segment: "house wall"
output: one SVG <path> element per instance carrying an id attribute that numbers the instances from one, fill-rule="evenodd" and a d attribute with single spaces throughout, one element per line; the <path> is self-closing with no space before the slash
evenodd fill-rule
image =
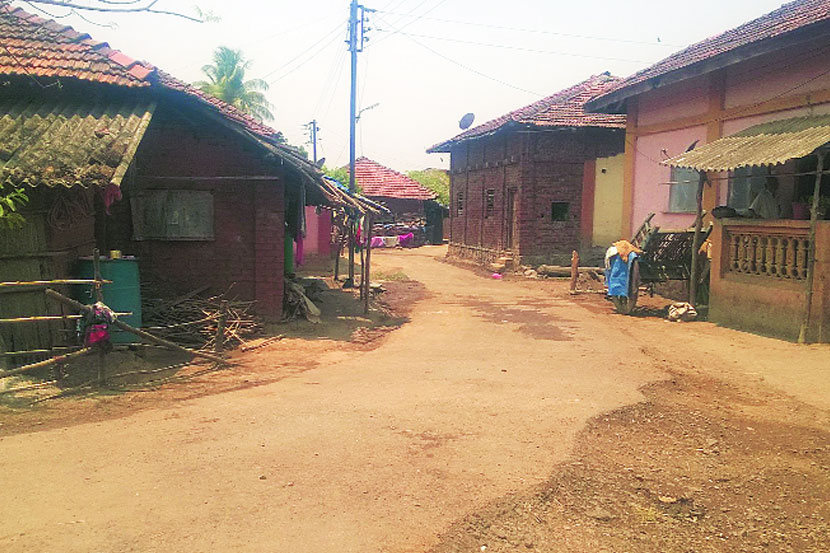
<path id="1" fill-rule="evenodd" d="M 591 236 L 591 245 L 596 246 L 606 246 L 621 238 L 619 234 L 622 216 L 620 208 L 622 203 L 623 189 L 624 153 L 615 156 L 598 158 L 594 164 L 594 178 L 593 229 Z"/>
<path id="2" fill-rule="evenodd" d="M 622 235 L 628 236 L 637 228 L 648 213 L 655 212 L 655 224 L 667 227 L 683 227 L 693 224 L 693 215 L 674 214 L 667 211 L 669 188 L 658 183 L 669 181 L 670 169 L 659 164 L 663 159 L 680 153 L 696 139 L 701 145 L 762 122 L 804 115 L 830 113 L 830 36 L 818 33 L 813 41 L 743 61 L 721 70 L 646 92 L 628 101 L 628 124 L 625 169 Z M 717 179 L 704 192 L 704 209 L 710 209 L 725 200 L 727 184 L 725 180 Z"/>
<path id="3" fill-rule="evenodd" d="M 509 249 L 507 241 L 508 210 L 506 200 L 510 189 L 519 190 L 521 179 L 521 169 L 519 161 L 524 144 L 521 135 L 503 134 L 463 143 L 451 151 L 451 168 L 450 213 L 448 225 L 451 256 L 469 259 L 482 263 L 491 263 Z M 487 190 L 493 190 L 493 207 L 489 214 L 486 208 Z M 464 196 L 464 214 L 458 215 L 458 193 Z M 518 251 L 518 232 L 514 242 L 514 251 Z"/>
<path id="4" fill-rule="evenodd" d="M 533 265 L 570 259 L 571 250 L 583 248 L 585 237 L 582 231 L 583 213 L 593 217 L 593 205 L 583 207 L 583 192 L 586 162 L 618 153 L 623 149 L 623 133 L 599 129 L 523 132 L 513 131 L 466 142 L 454 148 L 451 154 L 451 222 L 450 255 L 490 263 L 510 250 L 520 263 Z M 568 203 L 568 213 L 565 220 L 552 220 L 552 206 L 554 202 Z M 511 189 L 515 191 L 513 210 L 515 223 L 510 220 L 511 208 L 508 204 Z M 458 193 L 464 194 L 464 213 L 458 215 Z M 493 191 L 492 210 L 487 210 L 487 190 Z M 594 171 L 591 167 L 589 180 L 593 180 Z M 509 243 L 512 231 L 512 249 Z"/>
<path id="5" fill-rule="evenodd" d="M 222 129 L 194 123 L 166 110 L 156 113 L 137 153 L 135 174 L 124 186 L 125 198 L 114 207 L 113 214 L 108 220 L 108 249 L 116 248 L 138 257 L 142 281 L 152 282 L 160 293 L 182 294 L 203 286 L 209 286 L 209 293 L 217 294 L 230 291 L 231 297 L 257 301 L 256 310 L 263 316 L 278 318 L 282 312 L 284 245 L 284 193 L 282 177 L 273 166 L 264 163 L 259 152 L 246 148 L 237 137 Z M 212 192 L 214 208 L 214 239 L 208 240 L 135 240 L 131 231 L 130 195 L 148 189 L 195 190 Z M 272 175 L 275 180 L 200 180 L 198 177 Z M 155 177 L 188 177 L 188 180 L 170 180 Z"/>
<path id="6" fill-rule="evenodd" d="M 303 246 L 305 256 L 318 256 L 327 257 L 331 255 L 332 251 L 331 241 L 332 225 L 331 211 L 326 209 L 322 209 L 317 214 L 317 208 L 313 206 L 305 206 L 306 234 Z"/>

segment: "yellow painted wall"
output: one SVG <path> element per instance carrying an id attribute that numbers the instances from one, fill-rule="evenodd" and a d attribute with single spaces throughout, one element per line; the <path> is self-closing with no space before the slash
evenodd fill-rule
<path id="1" fill-rule="evenodd" d="M 607 246 L 621 238 L 620 231 L 622 224 L 623 182 L 625 154 L 621 154 L 606 158 L 598 158 L 596 162 L 595 191 L 593 221 L 593 246 Z"/>

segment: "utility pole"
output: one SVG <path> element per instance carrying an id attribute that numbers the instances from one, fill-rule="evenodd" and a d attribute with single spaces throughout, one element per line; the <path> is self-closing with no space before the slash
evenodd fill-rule
<path id="1" fill-rule="evenodd" d="M 313 162 L 316 164 L 318 160 L 317 151 L 317 132 L 320 130 L 315 119 L 305 125 L 305 126 L 309 131 L 309 135 L 310 143 L 312 146 L 313 158 Z"/>
<path id="2" fill-rule="evenodd" d="M 357 53 L 362 52 L 366 41 L 365 32 L 365 14 L 375 10 L 367 9 L 355 0 L 351 0 L 350 6 L 349 29 L 349 38 L 348 42 L 351 59 L 350 104 L 350 151 L 349 174 L 349 191 L 353 193 L 356 191 L 355 176 L 356 141 L 357 103 Z M 349 276 L 343 287 L 354 287 L 354 259 L 355 251 L 354 236 L 350 236 L 349 247 Z"/>

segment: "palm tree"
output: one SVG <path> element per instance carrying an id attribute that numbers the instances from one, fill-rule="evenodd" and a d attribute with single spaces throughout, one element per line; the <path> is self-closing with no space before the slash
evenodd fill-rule
<path id="1" fill-rule="evenodd" d="M 240 50 L 234 50 L 224 46 L 219 46 L 213 54 L 214 63 L 203 66 L 202 71 L 208 76 L 208 81 L 199 81 L 194 84 L 199 89 L 220 99 L 261 121 L 266 120 L 273 120 L 273 115 L 270 110 L 272 106 L 267 100 L 263 92 L 268 91 L 268 84 L 262 79 L 244 80 L 245 72 L 250 66 L 251 62 L 245 59 Z"/>

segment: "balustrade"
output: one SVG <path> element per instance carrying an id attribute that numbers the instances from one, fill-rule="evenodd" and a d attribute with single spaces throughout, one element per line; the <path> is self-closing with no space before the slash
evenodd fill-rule
<path id="1" fill-rule="evenodd" d="M 809 242 L 806 232 L 800 232 L 801 229 L 789 229 L 790 232 L 766 232 L 762 230 L 730 228 L 726 232 L 728 259 L 725 266 L 727 272 L 754 275 L 787 280 L 800 281 L 806 279 Z"/>

